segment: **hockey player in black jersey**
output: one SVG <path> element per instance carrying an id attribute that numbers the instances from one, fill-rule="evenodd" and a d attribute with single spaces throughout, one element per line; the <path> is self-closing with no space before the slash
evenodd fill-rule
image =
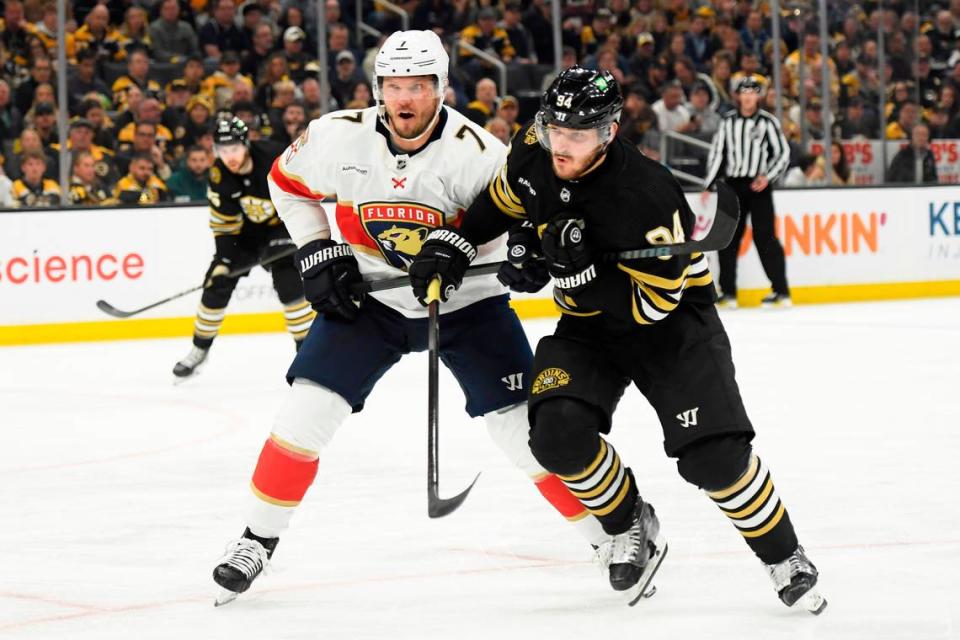
<path id="1" fill-rule="evenodd" d="M 231 271 L 262 261 L 271 273 L 274 287 L 283 306 L 286 324 L 298 347 L 308 331 L 315 314 L 310 305 L 304 298 L 301 279 L 294 262 L 292 242 L 270 199 L 267 176 L 274 160 L 284 150 L 270 142 L 249 142 L 247 125 L 237 117 L 219 119 L 214 135 L 217 159 L 209 174 L 208 198 L 210 209 L 210 227 L 214 235 L 216 252 L 204 278 L 204 287 L 195 322 L 192 350 L 174 366 L 173 374 L 178 378 L 189 377 L 203 363 L 224 319 L 225 310 L 240 277 L 228 277 Z M 276 259 L 283 252 L 290 252 L 288 257 Z"/>
<path id="2" fill-rule="evenodd" d="M 574 67 L 561 73 L 544 95 L 536 119 L 516 135 L 506 164 L 487 189 L 467 210 L 459 229 L 449 227 L 430 235 L 409 270 L 415 294 L 423 300 L 428 282 L 440 276 L 446 297 L 458 287 L 468 265 L 470 249 L 505 232 L 520 220 L 533 224 L 513 231 L 508 242 L 509 265 L 500 274 L 511 280 L 528 269 L 546 269 L 555 280 L 554 297 L 562 315 L 554 334 L 543 338 L 537 347 L 529 398 L 530 446 L 539 463 L 558 475 L 611 535 L 609 577 L 613 589 L 630 592 L 631 604 L 644 594 L 667 549 L 654 508 L 640 497 L 633 472 L 624 464 L 607 438 L 617 401 L 632 381 L 654 407 L 662 424 L 666 454 L 676 459 L 680 476 L 704 490 L 734 525 L 767 568 L 781 601 L 819 613 L 827 604 L 815 589 L 818 573 L 804 553 L 766 467 L 751 449 L 754 431 L 744 409 L 735 379 L 729 340 L 715 310 L 716 293 L 706 259 L 700 254 L 611 262 L 600 260 L 607 253 L 688 240 L 696 220 L 680 187 L 668 169 L 616 138 L 623 99 L 612 75 Z"/>

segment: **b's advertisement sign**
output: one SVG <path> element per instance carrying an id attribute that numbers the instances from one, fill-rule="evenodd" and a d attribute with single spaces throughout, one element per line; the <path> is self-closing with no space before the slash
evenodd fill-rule
<path id="1" fill-rule="evenodd" d="M 883 145 L 886 144 L 886 161 L 888 167 L 897 152 L 910 142 L 906 140 L 892 140 L 888 141 L 860 139 L 839 141 L 850 169 L 850 185 L 879 185 L 884 183 L 885 169 L 883 163 Z M 939 184 L 960 184 L 960 139 L 937 139 L 930 142 L 930 147 L 935 159 Z M 822 141 L 811 141 L 808 146 L 811 153 L 822 155 L 824 150 Z"/>

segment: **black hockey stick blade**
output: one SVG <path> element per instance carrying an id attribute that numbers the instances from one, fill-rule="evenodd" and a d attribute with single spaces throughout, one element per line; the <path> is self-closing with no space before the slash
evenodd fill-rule
<path id="1" fill-rule="evenodd" d="M 469 486 L 459 494 L 451 498 L 444 499 L 439 496 L 438 488 L 435 484 L 431 484 L 428 488 L 428 516 L 431 518 L 439 518 L 447 515 L 459 508 L 473 488 L 480 476 L 479 472 Z"/>
<path id="2" fill-rule="evenodd" d="M 203 284 L 180 292 L 147 305 L 133 310 L 125 311 L 119 309 L 102 299 L 96 301 L 97 308 L 107 314 L 117 318 L 128 318 L 159 306 L 204 288 Z M 293 247 L 267 259 L 231 271 L 226 275 L 231 278 L 243 275 L 258 266 L 265 266 L 288 257 L 295 253 L 297 248 Z"/>

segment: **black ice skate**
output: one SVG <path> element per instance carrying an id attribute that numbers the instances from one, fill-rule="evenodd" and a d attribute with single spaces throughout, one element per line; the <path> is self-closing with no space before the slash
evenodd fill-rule
<path id="1" fill-rule="evenodd" d="M 761 302 L 761 306 L 765 308 L 786 308 L 792 306 L 792 302 L 791 297 L 787 294 L 773 292 L 764 297 Z"/>
<path id="2" fill-rule="evenodd" d="M 268 564 L 278 542 L 279 538 L 261 538 L 253 535 L 247 528 L 241 538 L 228 544 L 224 556 L 213 572 L 213 579 L 222 588 L 215 599 L 215 606 L 221 606 L 230 603 L 247 590 Z"/>
<path id="3" fill-rule="evenodd" d="M 652 506 L 638 498 L 634 511 L 632 526 L 625 532 L 614 536 L 598 550 L 598 554 L 609 560 L 609 581 L 614 590 L 624 592 L 631 607 L 643 597 L 650 597 L 656 592 L 656 588 L 650 586 L 653 579 L 668 550 L 667 542 L 660 534 L 659 522 Z"/>
<path id="4" fill-rule="evenodd" d="M 194 346 L 186 356 L 176 364 L 173 370 L 173 374 L 179 379 L 187 378 L 194 374 L 202 363 L 206 360 L 209 349 L 204 349 Z"/>
<path id="5" fill-rule="evenodd" d="M 827 606 L 827 601 L 815 588 L 818 578 L 818 571 L 806 556 L 802 547 L 798 546 L 791 556 L 779 563 L 765 566 L 774 584 L 776 590 L 780 598 L 787 606 L 792 607 L 796 604 L 816 615 L 820 614 Z"/>

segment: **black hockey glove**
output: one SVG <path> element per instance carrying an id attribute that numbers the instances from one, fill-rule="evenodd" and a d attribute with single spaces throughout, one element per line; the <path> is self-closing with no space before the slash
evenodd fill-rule
<path id="1" fill-rule="evenodd" d="M 584 219 L 567 217 L 562 214 L 547 223 L 541 235 L 541 246 L 549 272 L 556 280 L 556 286 L 569 295 L 574 295 L 586 289 L 597 277 L 597 270 L 590 250 L 587 245 L 584 230 Z"/>
<path id="2" fill-rule="evenodd" d="M 433 278 L 439 276 L 441 280 L 441 300 L 446 301 L 453 292 L 459 288 L 467 268 L 477 255 L 477 250 L 470 242 L 463 238 L 455 227 L 447 225 L 431 232 L 427 237 L 420 251 L 411 264 L 408 270 L 414 294 L 422 305 L 427 306 L 426 297 L 428 287 Z"/>
<path id="3" fill-rule="evenodd" d="M 535 228 L 531 222 L 526 221 L 511 229 L 508 235 L 507 246 L 507 261 L 499 269 L 497 277 L 500 282 L 514 291 L 532 293 L 539 291 L 549 282 L 550 278 L 546 263 L 541 251 L 539 238 Z"/>
<path id="4" fill-rule="evenodd" d="M 338 243 L 328 239 L 310 241 L 296 252 L 296 262 L 302 276 L 304 295 L 315 310 L 329 319 L 355 320 L 364 295 L 355 295 L 352 291 L 353 286 L 363 281 L 357 261 L 349 245 Z"/>

